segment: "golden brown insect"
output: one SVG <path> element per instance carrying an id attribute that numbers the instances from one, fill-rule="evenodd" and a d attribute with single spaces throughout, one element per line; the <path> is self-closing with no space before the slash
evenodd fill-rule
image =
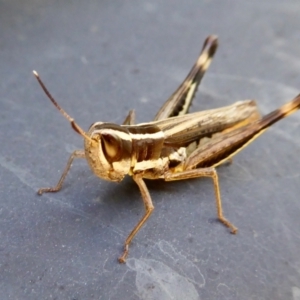
<path id="1" fill-rule="evenodd" d="M 162 179 L 166 181 L 182 180 L 199 177 L 210 177 L 213 181 L 215 193 L 218 219 L 234 233 L 238 232 L 237 228 L 223 216 L 218 176 L 216 171 L 216 167 L 229 160 L 273 124 L 299 109 L 300 105 L 300 95 L 278 109 L 263 117 L 258 113 L 256 103 L 251 100 L 237 102 L 226 107 L 187 114 L 200 82 L 218 46 L 217 36 L 209 36 L 205 41 L 199 57 L 185 80 L 163 105 L 152 122 L 134 125 L 135 113 L 131 110 L 122 125 L 98 122 L 92 124 L 87 133 L 61 108 L 48 91 L 35 71 L 34 74 L 44 91 L 55 106 L 70 122 L 73 129 L 84 138 L 84 150 L 77 150 L 72 153 L 57 185 L 49 188 L 42 188 L 38 191 L 40 195 L 45 192 L 56 192 L 60 190 L 74 158 L 85 158 L 95 175 L 106 180 L 118 182 L 122 180 L 125 175 L 130 175 L 139 187 L 145 207 L 145 214 L 131 232 L 126 239 L 122 256 L 119 258 L 119 262 L 124 263 L 129 252 L 129 245 L 134 237 L 152 213 L 154 207 L 144 179 Z"/>

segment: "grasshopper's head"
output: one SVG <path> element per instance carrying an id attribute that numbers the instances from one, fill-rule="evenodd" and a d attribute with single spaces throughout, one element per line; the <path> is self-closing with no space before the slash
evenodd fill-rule
<path id="1" fill-rule="evenodd" d="M 121 181 L 125 175 L 129 173 L 131 165 L 131 153 L 132 147 L 131 138 L 127 130 L 120 126 L 113 124 L 97 122 L 92 125 L 87 133 L 58 105 L 58 104 L 49 92 L 41 80 L 37 72 L 33 71 L 34 74 L 42 88 L 50 100 L 54 105 L 63 115 L 70 122 L 73 129 L 84 138 L 85 152 L 85 156 L 91 169 L 99 177 L 111 181 Z"/>
<path id="2" fill-rule="evenodd" d="M 85 154 L 89 165 L 92 170 L 98 177 L 111 181 L 121 181 L 130 170 L 131 164 L 132 140 L 127 130 L 119 125 L 108 123 L 97 122 L 97 123 L 92 124 L 87 134 L 91 139 L 85 139 Z"/>

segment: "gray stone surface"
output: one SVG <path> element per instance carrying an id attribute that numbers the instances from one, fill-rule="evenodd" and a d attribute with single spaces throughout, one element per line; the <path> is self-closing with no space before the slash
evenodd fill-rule
<path id="1" fill-rule="evenodd" d="M 143 213 L 143 205 L 137 188 L 130 178 L 119 184 L 104 182 L 93 176 L 84 161 L 76 161 L 60 193 L 39 197 L 36 193 L 38 187 L 56 184 L 71 151 L 82 147 L 81 139 L 47 99 L 30 72 L 36 69 L 60 104 L 85 128 L 95 121 L 121 122 L 131 107 L 136 109 L 138 122 L 149 122 L 163 102 L 184 78 L 195 60 L 206 36 L 212 33 L 219 35 L 220 47 L 213 63 L 202 83 L 193 107 L 194 111 L 230 104 L 241 99 L 257 99 L 262 112 L 267 114 L 300 92 L 300 7 L 298 1 L 229 1 L 163 0 L 143 1 L 71 1 L 1 0 L 0 5 L 0 287 L 1 299 L 248 299 L 300 299 L 300 207 L 299 192 L 300 112 L 281 121 L 235 158 L 232 165 L 218 168 L 225 214 L 240 230 L 234 237 L 217 220 L 211 179 L 203 179 L 172 183 L 148 182 L 155 208 L 153 215 L 135 239 L 126 266 L 117 263 L 125 238 Z"/>

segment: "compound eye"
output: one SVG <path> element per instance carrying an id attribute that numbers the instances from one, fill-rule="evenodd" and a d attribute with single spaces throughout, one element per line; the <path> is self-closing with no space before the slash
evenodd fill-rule
<path id="1" fill-rule="evenodd" d="M 101 138 L 102 148 L 107 160 L 110 162 L 114 162 L 119 160 L 121 158 L 122 154 L 122 142 L 120 138 L 116 135 L 111 133 L 105 133 L 105 132 L 101 134 Z"/>

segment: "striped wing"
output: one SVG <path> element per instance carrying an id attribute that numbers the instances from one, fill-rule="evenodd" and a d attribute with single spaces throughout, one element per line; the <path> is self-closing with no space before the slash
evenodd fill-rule
<path id="1" fill-rule="evenodd" d="M 300 94 L 291 101 L 285 104 L 281 107 L 268 114 L 260 119 L 241 128 L 238 128 L 210 141 L 199 147 L 190 155 L 185 163 L 186 169 L 187 170 L 195 168 L 216 167 L 232 157 L 238 153 L 258 137 L 272 125 L 291 114 L 300 109 Z"/>
<path id="2" fill-rule="evenodd" d="M 170 118 L 163 120 L 149 123 L 157 126 L 164 133 L 165 139 L 164 144 L 167 146 L 181 147 L 186 145 L 191 142 L 196 141 L 206 136 L 210 136 L 215 133 L 221 132 L 245 125 L 259 119 L 259 114 L 257 108 L 256 102 L 252 100 L 247 100 L 243 101 L 240 101 L 228 106 L 220 108 L 203 111 L 176 117 Z"/>

